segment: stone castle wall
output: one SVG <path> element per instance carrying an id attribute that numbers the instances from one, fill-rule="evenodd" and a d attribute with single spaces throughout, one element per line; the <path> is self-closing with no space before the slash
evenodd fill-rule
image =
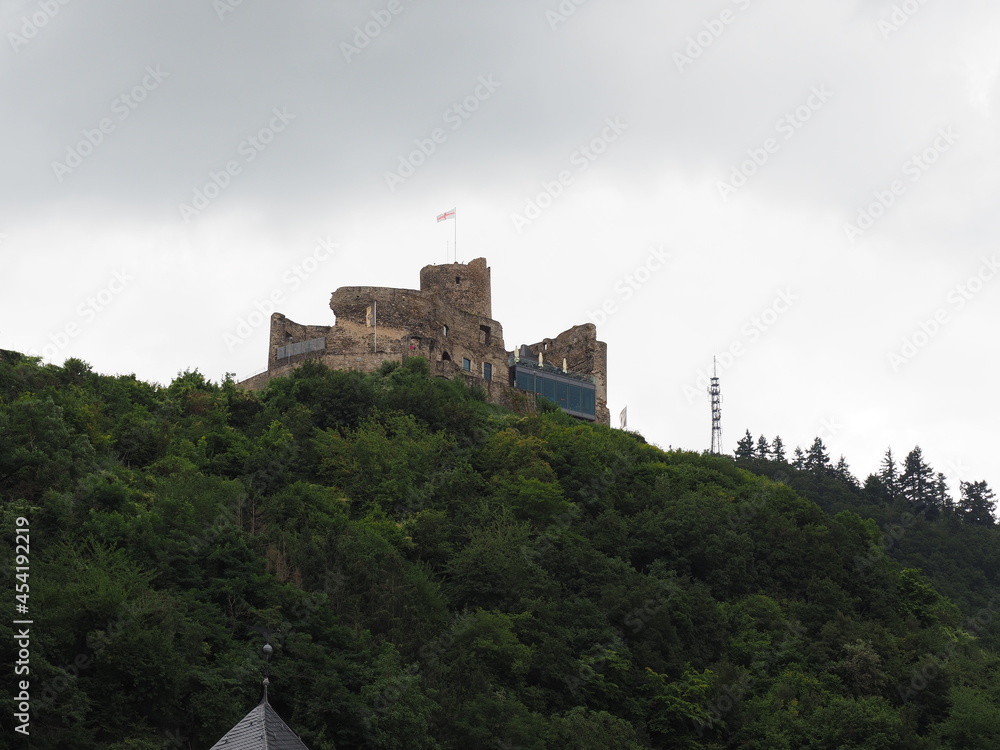
<path id="1" fill-rule="evenodd" d="M 330 305 L 336 319 L 333 326 L 300 325 L 280 313 L 272 313 L 267 371 L 239 384 L 248 389 L 261 389 L 270 378 L 286 375 L 306 359 L 317 360 L 334 369 L 374 372 L 386 361 L 401 362 L 409 356 L 423 356 L 430 364 L 432 374 L 450 379 L 461 378 L 486 390 L 489 400 L 515 409 L 534 408 L 534 399 L 526 399 L 509 384 L 508 357 L 501 324 L 492 318 L 490 269 L 482 257 L 465 264 L 457 263 L 427 266 L 420 270 L 420 290 L 373 287 L 341 287 L 332 293 Z M 540 351 L 547 362 L 560 367 L 564 357 L 570 371 L 593 377 L 597 390 L 597 422 L 610 423 L 606 401 L 607 345 L 596 340 L 596 327 L 586 323 L 530 347 L 535 357 Z M 323 349 L 278 359 L 278 348 L 314 339 L 323 339 Z M 491 368 L 492 380 L 485 378 Z"/>
<path id="2" fill-rule="evenodd" d="M 565 360 L 567 369 L 571 372 L 590 375 L 594 380 L 596 387 L 597 421 L 606 424 L 610 424 L 610 414 L 607 404 L 607 344 L 597 340 L 596 326 L 590 323 L 575 326 L 561 333 L 555 339 L 547 338 L 528 347 L 535 359 L 541 354 L 544 362 L 561 368 Z"/>

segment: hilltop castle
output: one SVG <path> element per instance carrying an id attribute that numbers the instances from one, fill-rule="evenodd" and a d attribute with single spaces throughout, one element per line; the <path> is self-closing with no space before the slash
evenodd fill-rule
<path id="1" fill-rule="evenodd" d="M 483 257 L 464 264 L 427 265 L 420 270 L 420 290 L 373 287 L 341 287 L 332 293 L 330 306 L 335 316 L 334 326 L 301 325 L 276 312 L 271 315 L 267 371 L 240 383 L 243 388 L 260 389 L 271 377 L 286 375 L 305 359 L 319 360 L 333 369 L 374 372 L 386 361 L 401 362 L 411 356 L 424 357 L 430 364 L 431 374 L 451 379 L 460 378 L 484 388 L 490 401 L 510 406 L 517 391 L 533 392 L 551 400 L 573 416 L 609 425 L 610 419 L 607 404 L 607 345 L 597 340 L 594 324 L 578 325 L 551 338 L 507 352 L 500 323 L 492 317 L 490 268 Z"/>

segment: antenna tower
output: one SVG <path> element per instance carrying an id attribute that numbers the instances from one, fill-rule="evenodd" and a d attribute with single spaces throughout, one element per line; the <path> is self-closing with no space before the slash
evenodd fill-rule
<path id="1" fill-rule="evenodd" d="M 721 419 L 721 394 L 716 360 L 713 356 L 713 375 L 711 379 L 711 384 L 708 390 L 711 399 L 712 419 L 712 435 L 711 448 L 710 452 L 713 454 L 721 454 L 721 440 L 722 436 Z"/>

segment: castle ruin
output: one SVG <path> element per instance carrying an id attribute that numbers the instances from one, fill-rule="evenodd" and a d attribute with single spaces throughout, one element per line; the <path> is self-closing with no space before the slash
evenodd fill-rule
<path id="1" fill-rule="evenodd" d="M 594 324 L 577 325 L 555 337 L 507 351 L 500 322 L 492 318 L 491 271 L 483 257 L 464 264 L 427 265 L 420 270 L 420 290 L 373 287 L 341 287 L 332 293 L 330 305 L 336 319 L 332 326 L 298 324 L 276 312 L 271 315 L 267 370 L 239 384 L 251 390 L 262 388 L 270 378 L 286 375 L 305 360 L 317 360 L 334 369 L 374 372 L 386 361 L 399 362 L 418 355 L 428 360 L 432 374 L 450 379 L 461 378 L 484 389 L 490 401 L 510 406 L 517 391 L 531 392 L 549 399 L 574 416 L 608 425 L 611 421 L 607 405 L 607 345 L 597 340 Z"/>

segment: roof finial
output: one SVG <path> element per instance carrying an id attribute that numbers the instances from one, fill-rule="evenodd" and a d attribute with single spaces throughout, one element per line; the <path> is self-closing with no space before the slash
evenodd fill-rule
<path id="1" fill-rule="evenodd" d="M 264 692 L 263 701 L 267 703 L 267 694 L 269 682 L 269 660 L 273 652 L 273 649 L 268 640 L 262 648 L 262 651 L 264 655 L 264 675 L 263 684 Z"/>

